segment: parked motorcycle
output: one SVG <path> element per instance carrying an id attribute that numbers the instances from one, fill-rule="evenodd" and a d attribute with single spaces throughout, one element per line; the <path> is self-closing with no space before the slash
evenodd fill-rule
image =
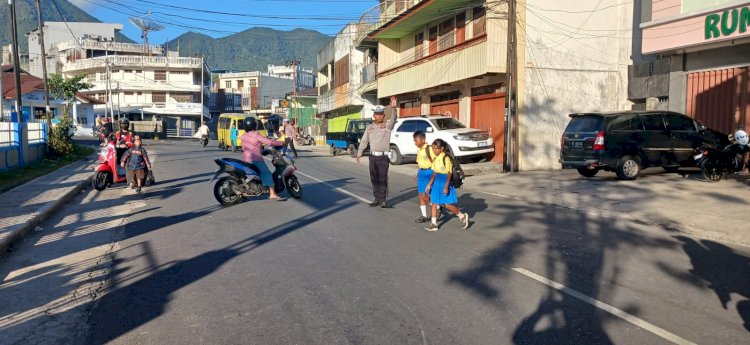
<path id="1" fill-rule="evenodd" d="M 306 135 L 299 135 L 296 139 L 296 144 L 302 146 L 306 146 L 313 145 L 315 141 L 314 140 L 310 135 L 304 134 Z"/>
<path id="2" fill-rule="evenodd" d="M 202 135 L 200 139 L 200 144 L 204 147 L 205 147 L 209 144 L 208 143 L 209 140 L 207 135 Z"/>
<path id="3" fill-rule="evenodd" d="M 736 172 L 741 172 L 746 167 L 742 160 L 743 153 L 747 150 L 747 146 L 734 143 L 722 148 L 718 148 L 702 147 L 694 157 L 701 170 L 703 177 L 708 181 L 713 182 L 717 182 Z"/>
<path id="4" fill-rule="evenodd" d="M 254 164 L 231 158 L 214 159 L 219 168 L 209 182 L 210 183 L 223 174 L 229 174 L 218 180 L 214 186 L 214 195 L 217 201 L 226 207 L 239 203 L 241 199 L 254 196 L 258 196 L 268 192 L 262 184 L 258 168 Z M 275 168 L 272 174 L 277 194 L 287 190 L 292 197 L 299 199 L 302 195 L 302 188 L 294 173 L 297 169 L 293 158 L 273 148 L 266 150 L 272 157 L 272 163 Z"/>
<path id="5" fill-rule="evenodd" d="M 101 149 L 98 162 L 99 164 L 95 169 L 95 173 L 92 179 L 92 185 L 94 189 L 101 191 L 105 189 L 109 186 L 115 183 L 127 182 L 126 170 L 120 166 L 119 162 L 122 156 L 127 149 L 118 147 L 115 142 L 113 136 L 110 136 L 107 145 Z M 147 187 L 153 184 L 153 178 L 146 178 L 144 183 Z M 154 176 L 146 170 L 147 176 Z"/>

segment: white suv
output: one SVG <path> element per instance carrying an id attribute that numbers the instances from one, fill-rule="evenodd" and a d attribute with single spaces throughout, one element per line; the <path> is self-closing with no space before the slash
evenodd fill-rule
<path id="1" fill-rule="evenodd" d="M 478 161 L 494 151 L 494 143 L 489 133 L 476 129 L 468 128 L 452 117 L 440 115 L 429 115 L 431 116 L 411 117 L 398 119 L 392 132 L 390 140 L 390 163 L 396 165 L 402 164 L 406 160 L 415 160 L 418 148 L 414 145 L 413 134 L 417 131 L 422 131 L 426 133 L 426 142 L 431 144 L 436 139 L 443 139 L 450 147 L 450 152 L 458 158 L 473 159 Z"/>

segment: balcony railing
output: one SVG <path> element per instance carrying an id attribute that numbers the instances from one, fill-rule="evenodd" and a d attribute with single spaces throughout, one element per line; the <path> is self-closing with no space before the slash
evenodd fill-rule
<path id="1" fill-rule="evenodd" d="M 90 58 L 64 64 L 63 69 L 64 72 L 94 68 L 104 68 L 107 61 L 116 67 L 120 67 L 131 66 L 136 67 L 140 66 L 155 67 L 165 67 L 169 66 L 176 67 L 201 68 L 202 62 L 202 58 L 176 57 L 158 57 L 136 56 L 116 56 Z"/>
<path id="2" fill-rule="evenodd" d="M 163 47 L 158 45 L 153 45 L 145 46 L 141 44 L 114 42 L 104 42 L 88 39 L 82 39 L 78 40 L 70 40 L 61 42 L 57 44 L 58 50 L 61 51 L 79 48 L 87 50 L 98 50 L 116 52 L 147 53 L 150 54 L 159 55 L 163 55 Z"/>

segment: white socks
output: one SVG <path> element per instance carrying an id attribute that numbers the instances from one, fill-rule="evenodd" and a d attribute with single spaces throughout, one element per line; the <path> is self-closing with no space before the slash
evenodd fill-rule
<path id="1" fill-rule="evenodd" d="M 427 206 L 425 205 L 420 205 L 420 208 L 422 216 L 426 218 L 427 216 Z"/>
<path id="2" fill-rule="evenodd" d="M 437 219 L 436 217 L 432 217 L 431 219 L 431 223 L 433 224 L 437 224 Z"/>

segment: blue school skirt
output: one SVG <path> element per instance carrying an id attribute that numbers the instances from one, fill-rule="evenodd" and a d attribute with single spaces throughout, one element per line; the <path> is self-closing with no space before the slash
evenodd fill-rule
<path id="1" fill-rule="evenodd" d="M 418 172 L 417 179 L 418 189 L 418 193 L 422 194 L 426 192 L 426 188 L 433 174 L 433 170 L 431 169 L 419 169 Z"/>
<path id="2" fill-rule="evenodd" d="M 454 186 L 450 184 L 448 194 L 443 194 L 445 184 L 447 180 L 448 176 L 447 174 L 437 174 L 432 186 L 430 198 L 431 203 L 441 205 L 452 204 L 456 204 L 458 200 Z"/>

